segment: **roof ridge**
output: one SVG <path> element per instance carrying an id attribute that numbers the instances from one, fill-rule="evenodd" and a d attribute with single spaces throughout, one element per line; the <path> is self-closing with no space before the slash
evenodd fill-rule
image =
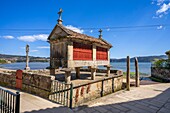
<path id="1" fill-rule="evenodd" d="M 93 41 L 101 44 L 108 45 L 111 47 L 113 46 L 105 40 L 103 39 L 96 38 L 92 36 L 89 36 L 85 34 L 81 33 L 79 33 L 68 28 L 63 25 L 59 24 L 57 24 L 51 33 L 48 39 L 49 39 L 51 35 L 54 31 L 56 27 L 59 27 L 68 35 L 75 38 L 78 38 L 90 41 Z"/>

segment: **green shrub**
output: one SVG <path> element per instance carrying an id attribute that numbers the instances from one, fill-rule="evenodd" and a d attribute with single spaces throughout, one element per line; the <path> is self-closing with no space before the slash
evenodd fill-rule
<path id="1" fill-rule="evenodd" d="M 154 66 L 154 67 L 163 68 L 170 68 L 170 59 L 164 60 L 166 59 L 157 59 L 153 62 Z"/>
<path id="2" fill-rule="evenodd" d="M 7 63 L 6 60 L 0 59 L 0 64 L 4 64 Z"/>

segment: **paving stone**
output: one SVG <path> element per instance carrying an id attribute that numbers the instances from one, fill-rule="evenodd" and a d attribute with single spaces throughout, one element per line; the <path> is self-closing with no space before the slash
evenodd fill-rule
<path id="1" fill-rule="evenodd" d="M 143 103 L 147 100 L 143 99 L 145 100 L 140 100 L 135 102 L 138 104 L 140 104 L 145 106 L 149 106 L 149 104 L 147 103 Z"/>
<path id="2" fill-rule="evenodd" d="M 91 112 L 94 113 L 102 113 L 98 111 L 93 111 L 95 112 Z"/>
<path id="3" fill-rule="evenodd" d="M 157 111 L 157 110 L 161 109 L 160 108 L 150 105 L 148 107 Z"/>
<path id="4" fill-rule="evenodd" d="M 83 110 L 79 110 L 81 111 L 77 111 L 74 113 L 87 113 Z"/>
<path id="5" fill-rule="evenodd" d="M 168 99 L 168 102 L 170 102 L 170 99 Z"/>
<path id="6" fill-rule="evenodd" d="M 135 111 L 131 110 L 126 113 L 138 113 Z"/>
<path id="7" fill-rule="evenodd" d="M 113 108 L 116 108 L 120 110 L 125 112 L 128 111 L 129 111 L 129 109 L 118 104 L 114 105 L 115 104 L 111 105 Z"/>
<path id="8" fill-rule="evenodd" d="M 163 107 L 164 108 L 162 108 L 157 112 L 160 113 L 170 113 L 170 109 L 167 109 Z"/>
<path id="9" fill-rule="evenodd" d="M 113 108 L 109 110 L 114 113 L 118 113 L 121 112 L 119 109 Z"/>
<path id="10" fill-rule="evenodd" d="M 90 113 L 97 111 L 92 107 L 83 109 L 85 112 Z"/>
<path id="11" fill-rule="evenodd" d="M 126 104 L 121 104 L 121 105 L 130 109 L 133 111 L 136 111 L 138 113 L 150 113 L 144 109 L 137 108 L 137 107 Z"/>
<path id="12" fill-rule="evenodd" d="M 146 100 L 142 102 L 145 103 L 159 108 L 163 106 L 158 105 L 155 103 L 150 102 Z"/>
<path id="13" fill-rule="evenodd" d="M 103 108 L 104 107 L 96 106 L 98 107 L 94 107 L 94 109 L 102 113 L 108 112 L 108 110 Z"/>
<path id="14" fill-rule="evenodd" d="M 105 113 L 114 113 L 116 112 L 109 111 L 107 112 Z"/>
<path id="15" fill-rule="evenodd" d="M 164 101 L 156 99 L 152 99 L 152 101 L 158 102 L 163 104 L 168 101 Z"/>
<path id="16" fill-rule="evenodd" d="M 159 106 L 163 106 L 165 104 L 158 101 L 153 100 L 149 102 L 152 102 L 150 103 L 157 104 Z"/>
<path id="17" fill-rule="evenodd" d="M 157 110 L 141 105 L 137 104 L 135 106 L 141 109 L 143 109 L 151 113 L 155 113 Z"/>
<path id="18" fill-rule="evenodd" d="M 103 108 L 108 110 L 112 109 L 112 106 L 110 105 L 105 105 L 101 107 L 103 107 Z"/>

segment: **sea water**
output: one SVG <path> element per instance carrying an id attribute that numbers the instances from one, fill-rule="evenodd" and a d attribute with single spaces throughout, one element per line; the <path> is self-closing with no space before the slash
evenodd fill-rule
<path id="1" fill-rule="evenodd" d="M 2 68 L 11 69 L 17 70 L 18 69 L 24 69 L 26 64 L 25 62 L 21 62 L 19 63 L 4 64 L 0 64 L 1 69 Z M 43 69 L 47 69 L 45 68 L 49 66 L 49 62 L 31 62 L 30 61 L 29 66 L 32 70 Z M 151 63 L 145 62 L 139 62 L 139 72 L 149 74 L 150 76 L 151 70 Z M 112 67 L 111 69 L 115 69 L 124 71 L 125 72 L 127 67 L 126 66 L 126 62 L 113 62 L 115 63 L 111 63 Z M 135 64 L 136 63 L 132 62 L 130 64 L 130 70 L 131 72 L 135 72 Z M 101 67 L 101 66 L 98 68 L 103 68 L 103 69 L 107 67 Z"/>

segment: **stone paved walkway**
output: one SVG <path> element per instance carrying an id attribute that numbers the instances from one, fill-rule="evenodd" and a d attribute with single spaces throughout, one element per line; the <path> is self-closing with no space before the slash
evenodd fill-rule
<path id="1" fill-rule="evenodd" d="M 133 87 L 132 89 L 131 87 L 131 91 L 123 91 L 103 97 L 93 101 L 86 103 L 83 105 L 79 107 L 74 110 L 77 113 L 170 113 L 170 83 L 158 84 L 148 85 L 144 85 L 138 88 Z"/>
<path id="2" fill-rule="evenodd" d="M 20 92 L 21 101 L 19 102 L 21 102 L 20 105 L 21 105 L 20 108 L 20 112 L 23 113 L 73 113 L 73 111 L 67 107 L 65 107 L 59 104 L 54 103 L 44 99 L 37 96 L 32 95 L 24 92 Z M 6 88 L 9 90 L 13 92 L 16 92 L 16 90 Z"/>
<path id="3" fill-rule="evenodd" d="M 21 92 L 21 112 L 32 113 L 170 113 L 170 83 L 163 83 L 161 84 L 143 85 L 138 88 L 133 87 L 130 91 L 122 91 L 112 94 L 106 96 L 92 101 L 84 104 L 79 107 L 72 110 L 68 108 L 58 104 L 50 102 L 50 101 L 25 93 Z M 16 90 L 11 90 L 14 91 Z"/>

